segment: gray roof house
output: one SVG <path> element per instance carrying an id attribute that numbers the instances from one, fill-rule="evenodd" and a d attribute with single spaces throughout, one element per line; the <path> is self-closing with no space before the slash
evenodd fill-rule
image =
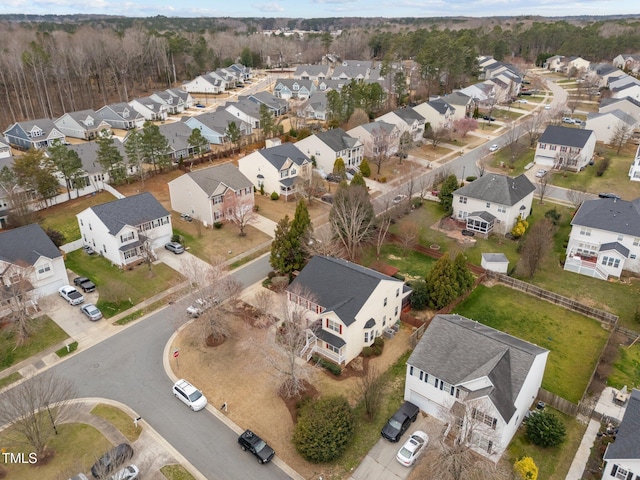
<path id="1" fill-rule="evenodd" d="M 246 98 L 237 100 L 237 102 L 229 102 L 225 105 L 224 109 L 230 113 L 236 118 L 250 125 L 252 129 L 256 128 L 260 128 L 260 111 L 259 104 L 249 100 Z"/>
<path id="2" fill-rule="evenodd" d="M 598 141 L 608 144 L 615 140 L 615 135 L 619 128 L 624 128 L 627 132 L 631 133 L 640 122 L 640 119 L 636 118 L 618 109 L 605 112 L 595 113 L 588 113 L 585 128 L 594 132 Z"/>
<path id="3" fill-rule="evenodd" d="M 592 130 L 571 128 L 561 126 L 549 125 L 541 136 L 538 141 L 534 158 L 534 162 L 539 165 L 560 169 L 566 169 L 576 171 L 582 171 L 593 158 L 596 141 L 596 135 Z"/>
<path id="4" fill-rule="evenodd" d="M 450 424 L 457 425 L 454 431 L 462 441 L 470 441 L 472 449 L 494 460 L 498 459 L 508 445 L 535 398 L 541 385 L 549 351 L 540 347 L 459 315 L 439 315 L 434 317 L 408 360 L 404 398 L 420 407 L 424 412 Z"/>
<path id="5" fill-rule="evenodd" d="M 113 128 L 127 130 L 141 128 L 145 121 L 145 117 L 127 103 L 121 102 L 107 105 L 99 109 L 96 113 Z"/>
<path id="6" fill-rule="evenodd" d="M 53 120 L 46 118 L 41 119 L 24 121 L 15 123 L 3 132 L 6 141 L 12 146 L 19 149 L 26 150 L 33 148 L 38 149 L 50 147 L 57 140 L 65 141 L 65 136 L 56 126 Z"/>
<path id="7" fill-rule="evenodd" d="M 104 120 L 94 110 L 81 110 L 83 111 L 70 112 L 66 113 L 53 122 L 61 133 L 62 132 L 65 136 L 85 140 L 91 140 L 97 137 L 104 131 L 111 133 L 111 126 Z"/>
<path id="8" fill-rule="evenodd" d="M 425 118 L 415 110 L 411 108 L 400 108 L 378 117 L 378 120 L 384 121 L 396 125 L 400 131 L 401 136 L 404 132 L 408 132 L 413 142 L 421 141 L 425 126 Z"/>
<path id="9" fill-rule="evenodd" d="M 630 201 L 613 198 L 604 198 L 584 201 L 571 221 L 572 228 L 567 247 L 567 257 L 565 261 L 564 269 L 573 272 L 605 280 L 611 276 L 619 278 L 623 270 L 640 273 L 640 198 Z"/>
<path id="10" fill-rule="evenodd" d="M 128 103 L 133 109 L 137 111 L 148 121 L 162 121 L 166 120 L 168 114 L 168 110 L 165 104 L 152 98 L 149 96 L 147 97 L 135 98 Z"/>
<path id="11" fill-rule="evenodd" d="M 104 189 L 104 183 L 110 183 L 109 172 L 105 172 L 102 166 L 97 160 L 99 147 L 98 143 L 93 141 L 70 145 L 69 144 L 68 149 L 77 153 L 82 163 L 82 170 L 87 174 L 84 181 L 85 188 L 89 187 L 92 191 L 99 191 Z M 127 153 L 122 142 L 117 137 L 113 137 L 114 145 L 118 150 L 123 159 L 127 175 L 135 174 L 137 170 L 136 167 L 129 165 Z M 84 190 L 81 194 L 88 194 Z"/>
<path id="12" fill-rule="evenodd" d="M 629 398 L 623 418 L 620 424 L 614 441 L 608 445 L 604 455 L 605 466 L 603 470 L 602 480 L 607 480 L 611 478 L 630 480 L 637 479 L 640 474 L 640 443 L 638 440 L 638 432 L 640 432 L 640 390 L 633 389 Z"/>
<path id="13" fill-rule="evenodd" d="M 309 136 L 295 143 L 295 147 L 310 158 L 314 157 L 317 167 L 321 169 L 326 173 L 332 172 L 334 164 L 337 158 L 342 158 L 346 168 L 358 168 L 363 158 L 364 152 L 364 146 L 360 140 L 349 135 L 342 128 L 335 128 Z"/>
<path id="14" fill-rule="evenodd" d="M 329 69 L 329 65 L 298 65 L 294 73 L 294 78 L 302 80 L 310 80 L 315 82 L 326 79 L 328 77 Z"/>
<path id="15" fill-rule="evenodd" d="M 379 120 L 372 122 L 355 127 L 346 132 L 347 134 L 359 140 L 363 143 L 365 156 L 372 157 L 379 155 L 393 156 L 399 149 L 400 130 L 396 125 Z"/>
<path id="16" fill-rule="evenodd" d="M 214 112 L 201 114 L 196 116 L 188 117 L 183 117 L 182 120 L 190 129 L 199 128 L 203 136 L 212 144 L 221 145 L 228 142 L 227 133 L 229 126 L 232 122 L 238 127 L 242 136 L 250 135 L 252 131 L 251 125 L 239 119 L 226 110 L 222 107 L 218 107 Z"/>
<path id="17" fill-rule="evenodd" d="M 328 104 L 327 100 L 326 91 L 319 91 L 306 101 L 304 105 L 297 111 L 297 115 L 308 119 L 323 120 L 327 120 L 327 108 Z"/>
<path id="18" fill-rule="evenodd" d="M 205 226 L 223 220 L 226 212 L 229 207 L 229 202 L 235 204 L 238 199 L 250 207 L 254 207 L 254 200 L 253 183 L 246 177 L 231 162 L 216 166 L 197 170 L 185 174 L 169 182 L 169 188 L 172 210 L 189 215 L 203 222 Z"/>
<path id="19" fill-rule="evenodd" d="M 409 295 L 410 291 L 402 281 L 342 259 L 324 256 L 314 256 L 287 289 L 288 300 L 291 308 L 299 308 L 305 323 L 304 327 L 308 328 L 307 344 L 303 351 L 304 357 L 317 353 L 339 364 L 347 364 L 362 352 L 363 348 L 372 344 L 375 339 L 397 323 L 405 300 Z"/>
<path id="20" fill-rule="evenodd" d="M 182 103 L 185 109 L 191 108 L 194 104 L 193 98 L 191 94 L 182 89 L 178 88 L 172 88 L 165 90 L 175 97 L 178 97 Z"/>
<path id="21" fill-rule="evenodd" d="M 316 89 L 314 82 L 310 80 L 304 80 L 284 78 L 280 78 L 275 81 L 274 92 L 274 96 L 284 99 L 296 99 L 305 100 L 312 96 Z"/>
<path id="22" fill-rule="evenodd" d="M 31 224 L 25 226 L 5 231 L 0 234 L 0 297 L 10 301 L 16 295 L 20 293 L 11 286 L 18 278 L 22 278 L 29 282 L 29 301 L 34 303 L 42 296 L 57 293 L 58 288 L 69 283 L 62 253 L 49 238 L 40 225 L 36 224 Z M 0 316 L 4 313 L 5 305 L 0 301 Z"/>
<path id="23" fill-rule="evenodd" d="M 187 124 L 180 121 L 181 122 L 166 123 L 159 126 L 160 133 L 167 139 L 170 150 L 169 156 L 176 163 L 196 153 L 195 148 L 189 142 L 189 138 L 192 134 L 192 130 Z M 206 143 L 201 150 L 205 152 L 210 150 L 210 144 Z"/>
<path id="24" fill-rule="evenodd" d="M 167 113 L 172 115 L 180 113 L 184 111 L 186 107 L 185 108 L 184 102 L 180 96 L 178 96 L 167 90 L 163 91 L 158 91 L 153 93 L 150 98 L 166 106 Z"/>
<path id="25" fill-rule="evenodd" d="M 453 217 L 465 223 L 465 228 L 484 235 L 494 232 L 504 234 L 509 233 L 519 216 L 524 219 L 529 216 L 536 188 L 524 174 L 514 178 L 505 175 L 489 173 L 467 184 L 453 192 Z"/>
<path id="26" fill-rule="evenodd" d="M 285 99 L 279 98 L 272 94 L 266 91 L 262 91 L 250 95 L 246 97 L 241 96 L 239 99 L 247 98 L 249 100 L 259 105 L 262 104 L 266 105 L 272 112 L 275 117 L 280 116 L 284 114 L 288 111 L 288 103 Z"/>

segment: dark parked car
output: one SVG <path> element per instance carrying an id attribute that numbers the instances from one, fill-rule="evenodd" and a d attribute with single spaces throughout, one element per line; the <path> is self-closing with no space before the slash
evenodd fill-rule
<path id="1" fill-rule="evenodd" d="M 95 290 L 96 286 L 91 280 L 86 277 L 78 277 L 74 278 L 74 285 L 81 288 L 84 292 L 92 292 Z"/>
<path id="2" fill-rule="evenodd" d="M 83 248 L 85 252 L 89 255 L 93 255 L 96 253 L 94 249 L 89 245 L 84 245 Z"/>
<path id="3" fill-rule="evenodd" d="M 599 198 L 605 198 L 620 199 L 620 198 L 617 194 L 611 193 L 602 193 L 602 192 L 598 194 Z"/>
<path id="4" fill-rule="evenodd" d="M 263 440 L 256 434 L 250 430 L 247 430 L 239 436 L 238 441 L 243 451 L 247 450 L 256 456 L 259 462 L 263 464 L 269 462 L 274 457 L 275 453 L 273 449 Z"/>
<path id="5" fill-rule="evenodd" d="M 134 453 L 132 447 L 128 444 L 124 443 L 115 447 L 106 453 L 92 466 L 91 471 L 92 474 L 97 480 L 105 477 L 132 458 Z"/>
<path id="6" fill-rule="evenodd" d="M 392 442 L 398 442 L 403 434 L 409 427 L 411 423 L 416 421 L 419 411 L 419 407 L 410 402 L 405 402 L 394 415 L 390 418 L 381 431 L 382 436 Z"/>
<path id="7" fill-rule="evenodd" d="M 495 117 L 487 115 L 483 115 L 482 119 L 483 118 L 485 120 L 494 121 L 496 120 Z"/>

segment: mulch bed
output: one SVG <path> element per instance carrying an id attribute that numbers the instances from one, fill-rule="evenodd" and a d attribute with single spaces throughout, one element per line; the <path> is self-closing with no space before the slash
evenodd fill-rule
<path id="1" fill-rule="evenodd" d="M 309 399 L 316 399 L 320 397 L 319 391 L 312 385 L 304 380 L 304 389 L 298 396 L 290 398 L 285 398 L 280 395 L 288 410 L 292 418 L 294 425 L 297 421 L 298 408 L 302 401 Z"/>

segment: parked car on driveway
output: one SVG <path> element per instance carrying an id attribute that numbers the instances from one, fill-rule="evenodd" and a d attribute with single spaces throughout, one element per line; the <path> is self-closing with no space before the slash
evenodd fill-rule
<path id="1" fill-rule="evenodd" d="M 102 456 L 92 467 L 91 470 L 92 475 L 97 479 L 104 478 L 119 467 L 121 465 L 130 460 L 134 455 L 133 449 L 128 443 L 123 443 L 113 448 Z"/>
<path id="2" fill-rule="evenodd" d="M 81 309 L 82 313 L 86 315 L 91 321 L 96 321 L 102 318 L 103 316 L 102 312 L 93 304 L 89 303 L 81 307 Z"/>
<path id="3" fill-rule="evenodd" d="M 170 242 L 166 244 L 165 245 L 165 249 L 169 250 L 175 254 L 179 254 L 184 253 L 185 249 L 184 248 L 180 243 L 176 242 Z"/>
<path id="4" fill-rule="evenodd" d="M 402 202 L 406 199 L 407 199 L 407 195 L 401 194 L 397 195 L 393 198 L 393 204 L 397 205 L 398 204 Z"/>
<path id="5" fill-rule="evenodd" d="M 541 178 L 545 176 L 548 172 L 547 170 L 543 169 L 539 169 L 536 173 L 536 177 Z"/>
<path id="6" fill-rule="evenodd" d="M 194 411 L 199 411 L 206 407 L 207 403 L 207 399 L 202 392 L 195 387 L 189 382 L 184 379 L 179 379 L 174 385 L 172 390 L 174 394 L 174 396 L 190 407 Z"/>
<path id="7" fill-rule="evenodd" d="M 86 277 L 77 277 L 75 278 L 74 279 L 74 285 L 81 288 L 85 293 L 95 291 L 96 286 L 91 280 Z"/>
<path id="8" fill-rule="evenodd" d="M 415 431 L 397 453 L 396 458 L 398 462 L 405 466 L 412 466 L 420 455 L 424 452 L 428 443 L 428 435 L 422 431 Z"/>
<path id="9" fill-rule="evenodd" d="M 246 430 L 239 436 L 238 441 L 243 451 L 249 451 L 257 458 L 259 463 L 268 463 L 275 455 L 274 450 L 263 440 L 256 434 L 250 430 Z"/>
<path id="10" fill-rule="evenodd" d="M 129 465 L 110 476 L 108 480 L 135 480 L 139 478 L 140 471 L 136 465 Z"/>
<path id="11" fill-rule="evenodd" d="M 73 287 L 69 285 L 67 285 L 59 288 L 59 292 L 60 296 L 64 299 L 71 305 L 78 305 L 84 302 L 84 296 Z"/>
<path id="12" fill-rule="evenodd" d="M 416 421 L 419 409 L 416 405 L 410 402 L 406 401 L 386 423 L 381 432 L 382 436 L 392 442 L 398 442 L 403 434 L 409 427 L 411 423 Z"/>

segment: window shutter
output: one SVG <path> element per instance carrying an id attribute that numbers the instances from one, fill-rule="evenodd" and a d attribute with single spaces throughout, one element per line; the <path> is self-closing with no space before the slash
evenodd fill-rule
<path id="1" fill-rule="evenodd" d="M 495 418 L 493 418 L 492 423 L 492 429 L 494 429 L 495 431 L 497 423 L 497 419 Z"/>
<path id="2" fill-rule="evenodd" d="M 424 372 L 420 371 L 419 376 L 420 380 L 423 380 L 423 373 Z"/>
<path id="3" fill-rule="evenodd" d="M 618 469 L 618 465 L 616 465 L 614 464 L 612 468 L 611 475 L 611 476 L 615 476 L 615 473 L 616 475 Z"/>
<path id="4" fill-rule="evenodd" d="M 326 326 L 328 329 L 329 325 L 329 320 L 327 317 L 326 322 Z"/>
<path id="5" fill-rule="evenodd" d="M 342 325 L 339 325 L 339 333 L 342 334 Z"/>
<path id="6" fill-rule="evenodd" d="M 627 476 L 626 480 L 633 480 L 633 472 L 629 471 L 627 475 Z"/>
<path id="7" fill-rule="evenodd" d="M 410 375 L 413 375 L 413 368 L 415 367 L 411 366 L 410 367 Z"/>

